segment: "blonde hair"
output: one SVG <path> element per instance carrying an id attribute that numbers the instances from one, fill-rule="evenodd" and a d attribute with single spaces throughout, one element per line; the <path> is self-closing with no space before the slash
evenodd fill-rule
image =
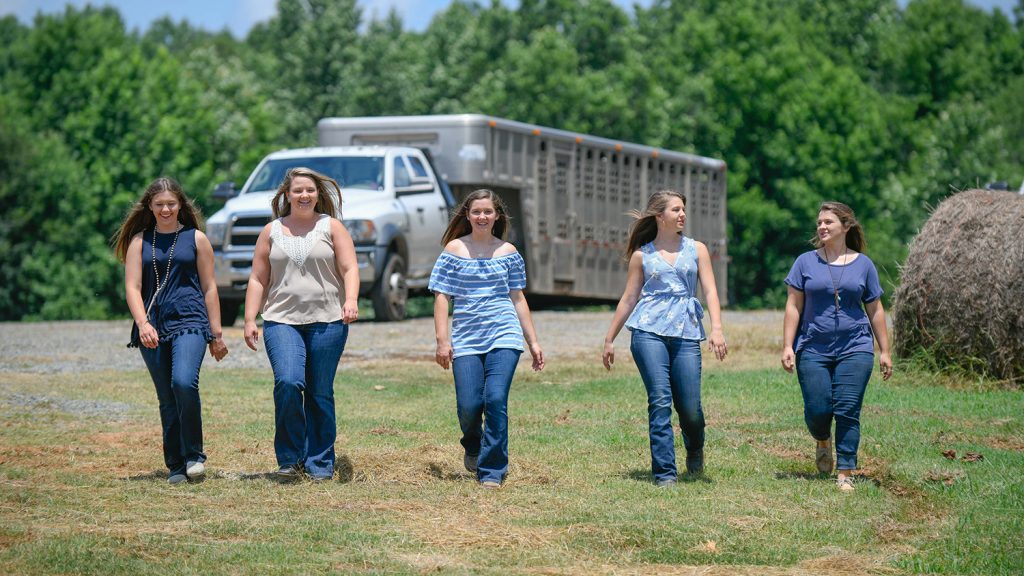
<path id="1" fill-rule="evenodd" d="M 284 178 L 271 202 L 274 219 L 290 215 L 291 207 L 287 199 L 287 194 L 295 177 L 306 177 L 313 181 L 318 193 L 316 202 L 314 206 L 314 212 L 328 215 L 340 219 L 342 214 L 335 204 L 334 197 L 328 185 L 333 186 L 333 190 L 337 191 L 339 206 L 341 201 L 341 188 L 334 179 L 309 168 L 303 167 L 296 167 L 288 170 Z"/>
<path id="2" fill-rule="evenodd" d="M 200 209 L 185 195 L 179 183 L 170 177 L 160 177 L 153 181 L 147 188 L 139 200 L 134 204 L 125 217 L 118 231 L 113 237 L 112 242 L 116 256 L 120 262 L 124 263 L 131 240 L 137 233 L 156 226 L 156 220 L 151 207 L 152 200 L 157 195 L 167 191 L 174 194 L 180 206 L 177 219 L 186 228 L 190 227 L 198 230 L 203 227 L 203 221 Z"/>

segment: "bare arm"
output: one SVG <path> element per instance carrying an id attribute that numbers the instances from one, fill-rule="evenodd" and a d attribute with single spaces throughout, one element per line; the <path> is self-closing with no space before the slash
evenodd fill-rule
<path id="1" fill-rule="evenodd" d="M 517 316 L 521 325 L 527 345 L 533 359 L 532 367 L 536 371 L 542 370 L 545 366 L 545 361 L 543 353 L 536 336 L 531 314 L 528 304 L 521 290 L 510 290 L 510 296 L 516 311 Z"/>
<path id="2" fill-rule="evenodd" d="M 259 338 L 259 332 L 256 322 L 256 317 L 263 307 L 267 287 L 270 281 L 270 232 L 271 224 L 267 224 L 260 233 L 255 246 L 250 277 L 248 282 L 245 300 L 244 326 L 244 335 L 246 343 L 252 350 L 257 350 L 256 345 Z"/>
<path id="3" fill-rule="evenodd" d="M 880 351 L 879 360 L 879 364 L 882 371 L 883 380 L 888 380 L 892 373 L 893 367 L 890 352 L 884 308 L 879 298 L 872 302 L 865 304 L 865 309 L 868 315 L 872 329 Z"/>
<path id="4" fill-rule="evenodd" d="M 434 314 L 434 320 L 436 343 L 436 351 L 435 360 L 443 369 L 447 370 L 451 364 L 453 353 L 448 334 L 448 322 L 449 300 L 448 294 L 439 293 L 435 293 Z"/>
<path id="5" fill-rule="evenodd" d="M 358 267 L 354 245 L 350 235 L 341 221 L 331 218 L 331 232 L 337 269 L 342 278 L 344 287 L 343 320 L 346 325 L 358 319 L 358 299 L 360 284 Z"/>
<path id="6" fill-rule="evenodd" d="M 721 308 L 709 252 L 705 244 L 698 241 L 696 245 L 698 257 L 698 276 L 707 304 L 707 310 L 710 317 L 711 327 L 711 333 L 709 337 L 709 346 L 719 360 L 724 360 L 728 352 L 723 330 L 721 318 Z"/>
<path id="7" fill-rule="evenodd" d="M 203 232 L 196 230 L 197 266 L 200 283 L 206 305 L 211 331 L 215 339 L 209 345 L 210 354 L 219 362 L 229 353 L 223 340 L 219 298 L 214 271 L 214 256 L 212 246 Z"/>
<path id="8" fill-rule="evenodd" d="M 784 369 L 788 372 L 792 372 L 795 365 L 795 354 L 793 349 L 793 345 L 803 309 L 804 301 L 804 293 L 792 286 L 788 286 L 788 292 L 787 301 L 785 306 L 783 332 L 783 348 L 781 361 Z"/>
<path id="9" fill-rule="evenodd" d="M 634 251 L 628 262 L 626 286 L 617 306 L 610 326 L 606 334 L 604 342 L 603 363 L 606 369 L 610 370 L 614 363 L 614 342 L 629 316 L 633 311 L 637 303 L 642 290 L 644 280 L 643 275 L 643 257 L 641 251 Z"/>
<path id="10" fill-rule="evenodd" d="M 125 288 L 127 304 L 136 324 L 139 328 L 140 341 L 143 346 L 154 349 L 158 344 L 158 335 L 156 329 L 149 321 L 147 317 L 146 305 L 141 294 L 142 284 L 142 234 L 138 233 L 132 238 L 129 244 L 125 259 Z"/>

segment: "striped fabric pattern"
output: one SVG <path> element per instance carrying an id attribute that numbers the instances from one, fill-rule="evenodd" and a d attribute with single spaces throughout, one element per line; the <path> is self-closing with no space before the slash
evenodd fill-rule
<path id="1" fill-rule="evenodd" d="M 526 285 L 525 263 L 518 252 L 498 257 L 483 259 L 465 258 L 443 251 L 433 269 L 428 287 L 432 292 L 446 294 L 453 299 L 452 344 L 454 357 L 481 354 L 497 348 L 524 350 L 522 329 L 510 297 L 510 290 L 523 290 Z"/>

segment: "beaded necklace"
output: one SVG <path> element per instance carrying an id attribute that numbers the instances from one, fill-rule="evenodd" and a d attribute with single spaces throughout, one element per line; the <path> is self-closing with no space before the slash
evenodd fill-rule
<path id="1" fill-rule="evenodd" d="M 153 267 L 156 280 L 156 288 L 149 304 L 146 310 L 147 319 L 148 318 L 150 310 L 154 304 L 157 296 L 161 289 L 166 286 L 169 278 L 169 273 L 177 240 L 182 226 L 177 227 L 168 255 L 168 260 L 166 265 L 163 283 L 161 283 L 160 276 L 157 264 L 156 249 L 156 241 L 157 230 L 155 226 L 153 231 L 151 249 Z"/>

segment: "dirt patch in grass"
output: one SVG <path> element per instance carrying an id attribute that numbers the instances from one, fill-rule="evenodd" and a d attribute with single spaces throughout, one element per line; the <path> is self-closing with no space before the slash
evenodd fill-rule
<path id="1" fill-rule="evenodd" d="M 836 556 L 809 560 L 792 567 L 774 567 L 755 565 L 709 565 L 697 566 L 654 564 L 647 564 L 632 566 L 583 564 L 570 567 L 547 567 L 528 569 L 522 571 L 527 574 L 570 576 L 610 575 L 623 576 L 818 576 L 825 574 L 840 576 L 871 574 L 887 575 L 901 573 L 885 565 L 885 560 L 880 558 L 852 556 Z"/>
<path id="2" fill-rule="evenodd" d="M 979 442 L 994 449 L 1018 452 L 1024 451 L 1024 440 L 1017 438 L 995 437 L 988 437 L 981 440 Z"/>

